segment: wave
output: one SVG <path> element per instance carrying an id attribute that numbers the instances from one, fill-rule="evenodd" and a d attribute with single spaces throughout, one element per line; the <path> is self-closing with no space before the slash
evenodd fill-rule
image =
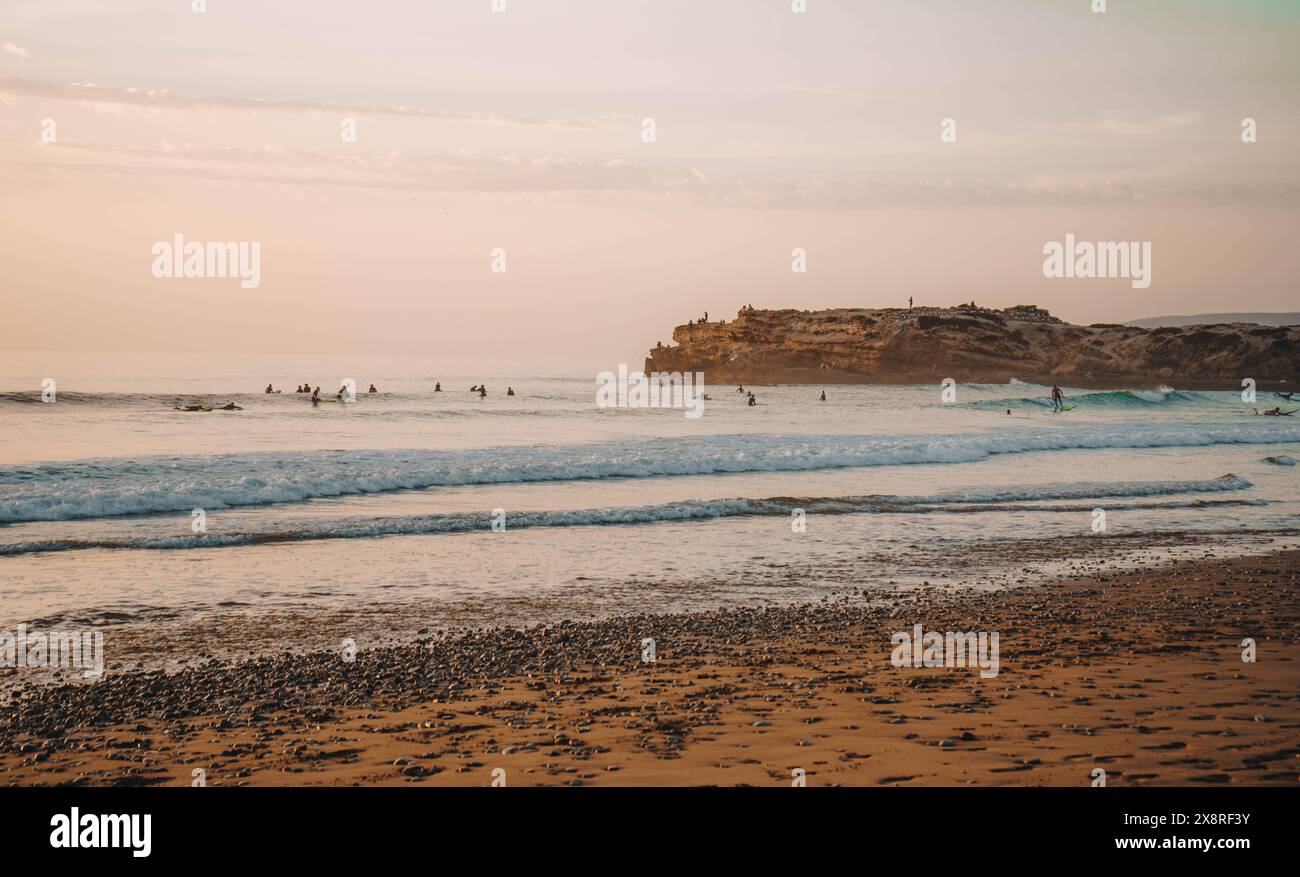
<path id="1" fill-rule="evenodd" d="M 568 510 L 512 511 L 503 521 L 508 529 L 638 524 L 695 521 L 747 516 L 789 516 L 798 508 L 809 514 L 976 512 L 1001 511 L 1090 511 L 1098 500 L 1132 499 L 1244 490 L 1253 486 L 1250 482 L 1230 473 L 1219 478 L 1202 480 L 1072 484 L 1035 487 L 971 488 L 934 496 L 869 495 L 865 496 L 741 498 L 677 501 L 657 505 Z M 76 538 L 50 539 L 0 545 L 0 556 L 87 549 L 189 550 L 323 540 L 462 533 L 489 530 L 493 521 L 490 514 L 483 512 L 295 521 L 291 528 L 281 524 L 261 530 L 160 537 Z M 1167 503 L 1142 503 L 1141 508 L 1183 508 L 1215 502 L 1198 500 Z M 1111 510 L 1137 506 L 1107 504 Z M 1058 504 L 1087 499 L 1084 505 Z M 1237 505 L 1254 503 L 1240 500 L 1223 502 Z"/>
<path id="2" fill-rule="evenodd" d="M 444 451 L 403 450 L 264 452 L 196 457 L 151 457 L 0 466 L 0 524 L 96 518 L 255 506 L 353 495 L 454 486 L 768 472 L 791 472 L 878 466 L 969 463 L 1004 454 L 1065 450 L 1211 446 L 1221 444 L 1264 444 L 1300 440 L 1300 425 L 1270 421 L 1213 425 L 1167 423 L 1032 431 L 997 430 L 975 434 L 900 436 L 725 435 L 593 444 L 506 447 Z"/>
<path id="3" fill-rule="evenodd" d="M 1144 408 L 1149 406 L 1170 405 L 1189 403 L 1203 406 L 1222 407 L 1239 400 L 1236 393 L 1180 391 L 1166 387 L 1156 390 L 1124 390 L 1100 391 L 1067 395 L 1066 405 L 1077 405 L 1083 408 L 1120 409 Z M 985 409 L 1026 408 L 1032 409 L 1052 407 L 1049 387 L 1041 397 L 1019 397 L 980 401 L 968 403 L 969 407 Z"/>

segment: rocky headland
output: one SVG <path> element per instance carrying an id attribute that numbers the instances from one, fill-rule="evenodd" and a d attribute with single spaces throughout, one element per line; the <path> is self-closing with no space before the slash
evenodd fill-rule
<path id="1" fill-rule="evenodd" d="M 776 383 L 937 383 L 948 377 L 960 382 L 1005 383 L 1012 379 L 1035 383 L 1093 387 L 1172 384 L 1179 388 L 1240 389 L 1244 378 L 1253 378 L 1260 389 L 1291 390 L 1300 370 L 1300 326 L 1270 326 L 1242 323 L 1196 325 L 1150 329 L 1116 324 L 1073 325 L 1031 305 L 992 310 L 971 304 L 945 308 L 835 309 L 814 311 L 742 309 L 733 320 L 693 321 L 673 329 L 673 344 L 652 348 L 645 362 L 645 372 L 703 371 L 711 383 L 771 384 Z"/>

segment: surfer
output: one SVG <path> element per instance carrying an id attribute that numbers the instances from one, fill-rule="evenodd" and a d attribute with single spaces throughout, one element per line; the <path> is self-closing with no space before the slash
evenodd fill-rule
<path id="1" fill-rule="evenodd" d="M 368 393 L 375 394 L 379 392 L 373 383 L 369 387 Z"/>
<path id="2" fill-rule="evenodd" d="M 744 385 L 738 385 L 737 393 L 744 393 L 746 392 L 743 386 Z"/>
<path id="3" fill-rule="evenodd" d="M 485 385 L 480 385 L 478 388 L 480 398 L 486 397 L 487 393 Z"/>
<path id="4" fill-rule="evenodd" d="M 315 404 L 319 403 L 320 399 L 320 388 L 318 385 L 312 392 L 311 401 Z"/>
<path id="5" fill-rule="evenodd" d="M 243 410 L 241 406 L 236 405 L 233 401 L 229 401 L 225 406 L 221 406 L 219 410 Z"/>
<path id="6" fill-rule="evenodd" d="M 748 406 L 752 407 L 756 405 L 756 397 L 750 392 L 748 399 Z"/>
<path id="7" fill-rule="evenodd" d="M 824 390 L 821 391 L 820 400 L 822 402 L 826 401 L 826 394 Z"/>
<path id="8" fill-rule="evenodd" d="M 1295 409 L 1289 412 L 1282 412 L 1279 406 L 1272 409 L 1268 409 L 1261 411 L 1257 409 L 1253 409 L 1257 417 L 1258 416 L 1290 416 L 1300 410 L 1300 409 Z"/>
<path id="9" fill-rule="evenodd" d="M 442 392 L 440 382 L 439 382 L 435 384 L 434 392 Z"/>
<path id="10" fill-rule="evenodd" d="M 188 412 L 201 411 L 209 411 L 213 409 L 200 405 L 188 405 L 186 406 L 174 406 L 175 410 Z"/>
<path id="11" fill-rule="evenodd" d="M 512 396 L 516 395 L 515 392 L 512 387 L 508 387 L 507 396 Z"/>
<path id="12" fill-rule="evenodd" d="M 272 384 L 268 383 L 268 384 L 265 390 L 265 394 L 273 394 L 274 392 Z"/>
<path id="13" fill-rule="evenodd" d="M 1063 393 L 1059 386 L 1053 385 L 1051 392 L 1051 395 L 1054 411 L 1059 410 L 1064 408 L 1063 401 Z"/>

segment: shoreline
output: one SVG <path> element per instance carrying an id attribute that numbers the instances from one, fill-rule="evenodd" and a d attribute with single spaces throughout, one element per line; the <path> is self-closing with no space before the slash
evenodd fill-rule
<path id="1" fill-rule="evenodd" d="M 207 664 L 183 670 L 116 673 L 83 685 L 25 685 L 0 721 L 0 784 L 191 785 L 198 769 L 211 785 L 489 785 L 502 768 L 508 785 L 789 785 L 799 769 L 809 785 L 1091 785 L 1093 769 L 1104 769 L 1109 785 L 1292 784 L 1300 780 L 1300 550 L 1224 559 L 1210 557 L 1128 572 L 1060 578 L 1022 588 L 982 591 L 927 590 L 856 594 L 814 604 L 620 617 L 528 627 L 469 630 L 358 652 L 351 663 L 330 651 Z M 936 631 L 993 631 L 1001 635 L 998 676 L 982 679 L 978 669 L 893 667 L 891 635 L 917 624 Z M 1258 661 L 1243 663 L 1241 641 L 1257 641 Z M 655 638 L 656 662 L 642 662 L 641 642 Z"/>
<path id="2" fill-rule="evenodd" d="M 1230 542 L 1223 533 L 1190 530 L 1093 534 L 1043 540 L 1021 538 L 968 546 L 960 554 L 914 557 L 906 550 L 873 553 L 860 559 L 861 585 L 849 586 L 831 572 L 815 565 L 791 567 L 773 583 L 740 583 L 662 575 L 629 588 L 609 581 L 570 580 L 547 592 L 458 594 L 441 597 L 433 593 L 343 604 L 337 600 L 300 606 L 268 607 L 234 600 L 179 615 L 170 607 L 105 624 L 95 615 L 64 613 L 0 621 L 0 633 L 21 623 L 33 631 L 55 631 L 69 627 L 103 632 L 108 646 L 105 668 L 113 673 L 158 670 L 171 672 L 223 662 L 336 649 L 344 638 L 353 637 L 362 649 L 400 645 L 432 634 L 440 636 L 466 629 L 537 626 L 560 621 L 600 621 L 640 613 L 646 604 L 657 606 L 657 614 L 676 614 L 750 607 L 789 607 L 868 592 L 872 601 L 888 601 L 931 589 L 988 590 L 1031 588 L 1056 579 L 1117 574 L 1200 559 L 1248 556 L 1300 548 L 1300 529 L 1278 530 L 1235 530 Z M 68 670 L 21 675 L 0 667 L 0 704 L 14 688 L 59 685 L 76 673 Z M 119 619 L 117 610 L 104 610 Z"/>

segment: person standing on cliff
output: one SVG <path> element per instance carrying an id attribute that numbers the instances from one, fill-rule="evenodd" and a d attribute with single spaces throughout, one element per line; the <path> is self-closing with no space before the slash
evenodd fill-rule
<path id="1" fill-rule="evenodd" d="M 913 309 L 913 297 L 909 295 L 909 311 Z"/>

